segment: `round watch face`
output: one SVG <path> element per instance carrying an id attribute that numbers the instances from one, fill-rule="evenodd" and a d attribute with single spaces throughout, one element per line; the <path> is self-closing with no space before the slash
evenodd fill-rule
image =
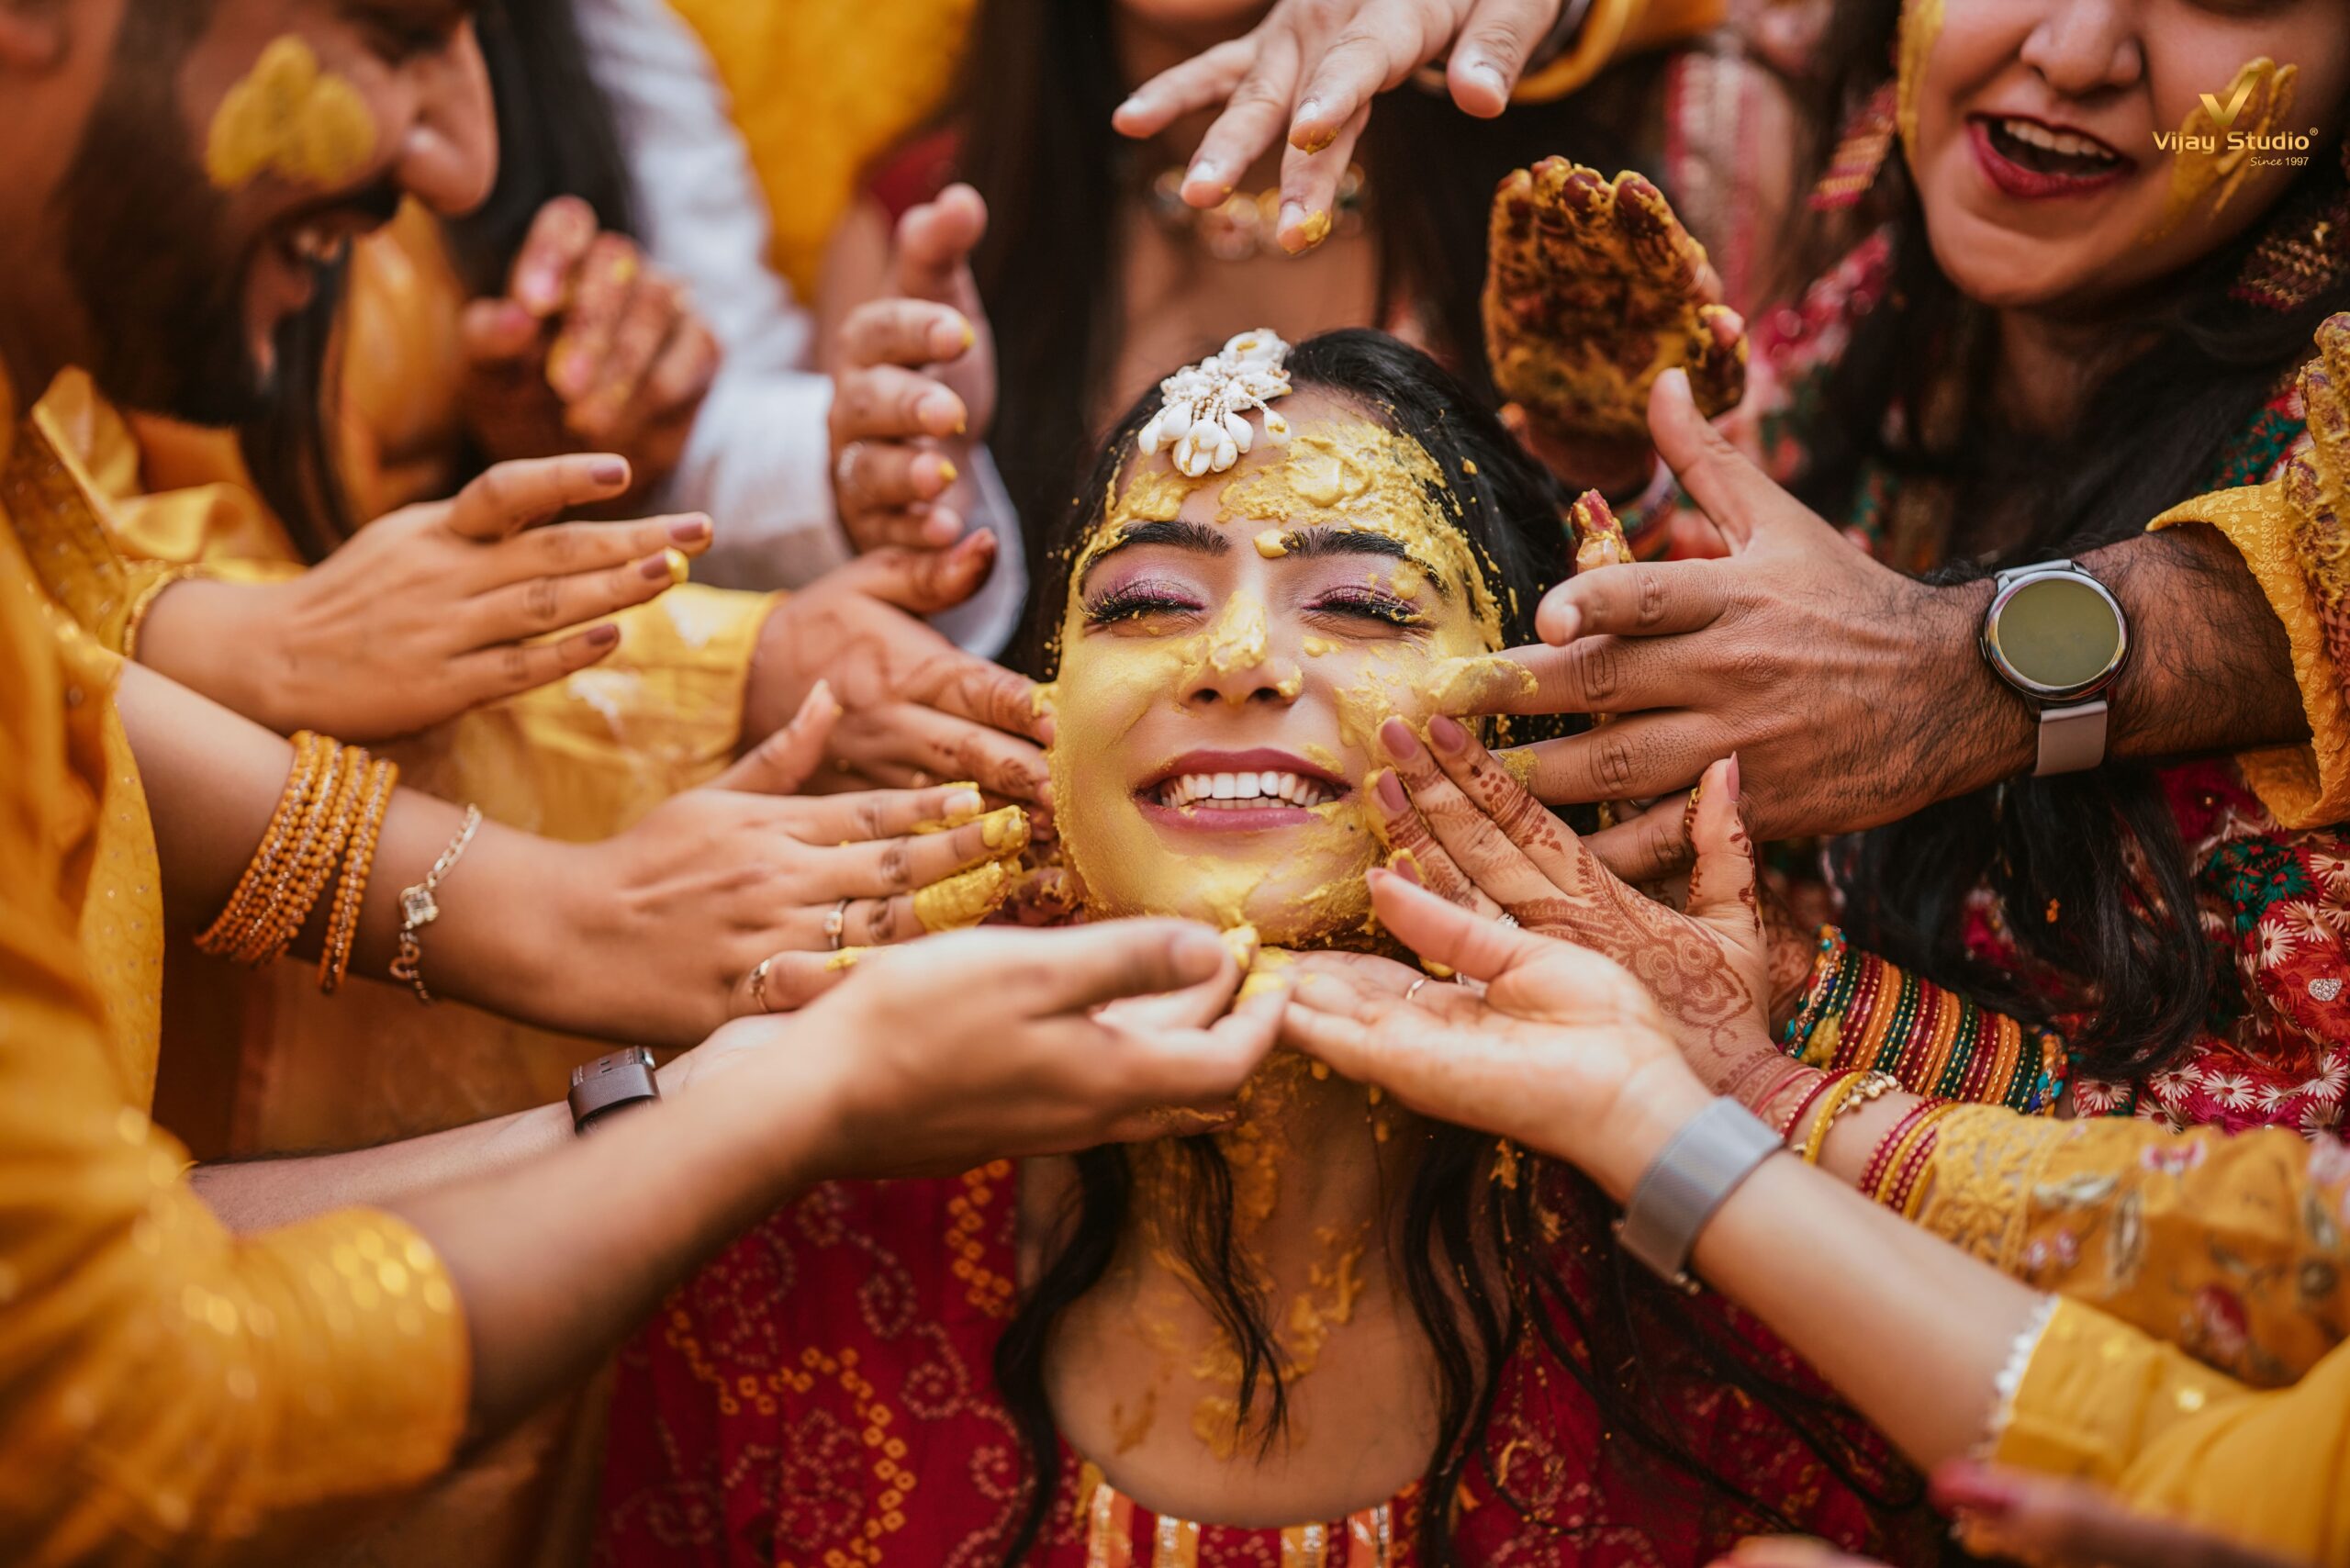
<path id="1" fill-rule="evenodd" d="M 2103 684 L 2118 668 L 2126 647 L 2126 632 L 2117 605 L 2098 584 L 2082 575 L 2063 573 L 2026 579 L 2007 589 L 1990 615 L 1986 638 L 1993 661 L 2012 682 L 2038 695 L 2058 698 L 2088 694 Z"/>

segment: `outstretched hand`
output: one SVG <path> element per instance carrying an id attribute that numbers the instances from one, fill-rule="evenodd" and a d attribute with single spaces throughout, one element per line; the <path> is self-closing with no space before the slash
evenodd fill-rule
<path id="1" fill-rule="evenodd" d="M 1680 795 L 1715 758 L 1739 756 L 1748 829 L 1761 840 L 1863 831 L 2021 770 L 2031 756 L 2031 718 L 1977 655 L 1976 638 L 1990 584 L 1932 588 L 1881 565 L 1759 470 L 1704 419 L 1680 370 L 1657 377 L 1649 410 L 1658 451 L 1730 546 L 1726 559 L 1628 565 L 1570 578 L 1546 596 L 1535 621 L 1544 644 L 1511 651 L 1536 677 L 1530 689 L 1496 689 L 1483 712 L 1613 714 L 1613 721 L 1588 733 L 1519 748 L 1532 793 L 1553 805 Z M 1672 800 L 1593 836 L 1589 847 L 1621 877 L 1644 882 L 1690 864 L 1678 801 Z"/>
<path id="2" fill-rule="evenodd" d="M 1512 421 L 1533 452 L 1572 487 L 1623 490 L 1644 481 L 1653 460 L 1647 419 L 1651 390 L 1662 371 L 1685 368 L 1699 411 L 1709 419 L 1733 409 L 1743 396 L 1748 344 L 1743 320 L 1722 303 L 1722 287 L 1702 245 L 1689 235 L 1660 190 L 1642 175 L 1627 170 L 1610 183 L 1595 171 L 1554 156 L 1505 177 L 1494 196 L 1483 316 L 1487 352 L 1496 386 L 1515 406 Z"/>
<path id="3" fill-rule="evenodd" d="M 1282 1028 L 1283 1039 L 1350 1079 L 1382 1087 L 1408 1108 L 1441 1120 L 1488 1130 L 1579 1165 L 1619 1194 L 1638 1177 L 1661 1128 L 1679 1125 L 1709 1097 L 1682 1059 L 1650 992 L 1623 969 L 1593 952 L 1472 913 L 1390 872 L 1371 872 L 1374 909 L 1385 929 L 1423 957 L 1484 984 L 1482 996 L 1467 987 L 1424 980 L 1382 960 L 1360 960 L 1342 973 L 1320 966 L 1302 976 Z"/>
<path id="4" fill-rule="evenodd" d="M 957 184 L 903 216 L 898 223 L 886 296 L 856 308 L 839 329 L 832 360 L 835 386 L 829 420 L 837 506 L 845 532 L 859 552 L 888 545 L 941 548 L 962 537 L 965 521 L 949 505 L 950 491 L 990 423 L 997 392 L 993 344 L 968 262 L 988 224 L 985 203 L 970 186 Z"/>
<path id="5" fill-rule="evenodd" d="M 192 581 L 175 585 L 157 599 L 140 640 L 140 661 L 285 734 L 308 727 L 356 744 L 397 738 L 563 678 L 607 657 L 621 643 L 621 628 L 600 618 L 662 595 L 713 537 L 710 519 L 697 515 L 610 522 L 554 521 L 566 511 L 609 500 L 629 488 L 630 466 L 616 455 L 593 454 L 495 465 L 450 499 L 409 506 L 365 526 L 317 566 L 283 582 L 255 585 Z"/>
<path id="6" fill-rule="evenodd" d="M 982 530 L 942 552 L 880 549 L 834 571 L 780 602 L 768 617 L 755 652 L 744 702 L 744 734 L 764 735 L 795 711 L 819 678 L 827 682 L 845 712 L 829 738 L 831 767 L 815 774 L 811 788 L 918 788 L 953 779 L 973 780 L 994 796 L 1026 803 L 1045 823 L 1050 813 L 1049 776 L 1042 749 L 1051 734 L 1051 720 L 1037 710 L 1035 682 L 958 648 L 918 618 L 958 604 L 977 589 L 993 565 L 997 538 Z"/>
<path id="7" fill-rule="evenodd" d="M 1426 746 L 1399 718 L 1384 722 L 1380 737 L 1393 767 L 1374 778 L 1371 793 L 1398 871 L 1484 920 L 1510 917 L 1526 930 L 1575 944 L 1621 965 L 1647 988 L 1679 1047 L 1701 1079 L 1718 1092 L 1737 1093 L 1745 1078 L 1784 1067 L 1767 1035 L 1767 945 L 1757 908 L 1755 867 L 1739 812 L 1739 764 L 1732 758 L 1709 767 L 1694 799 L 1683 797 L 1684 829 L 1697 856 L 1684 910 L 1658 902 L 1618 879 L 1461 724 L 1440 715 L 1431 721 Z"/>
<path id="8" fill-rule="evenodd" d="M 789 1019 L 741 1019 L 694 1053 L 712 1067 L 744 1050 L 771 1047 L 824 1051 L 833 1083 L 823 1147 L 812 1162 L 821 1177 L 892 1177 L 959 1171 L 993 1158 L 1064 1152 L 1102 1144 L 1164 1137 L 1169 1114 L 1211 1118 L 1219 1114 L 1273 1044 L 1289 993 L 1281 986 L 1237 1000 L 1241 971 L 1213 929 L 1186 922 L 1108 921 L 1049 933 L 997 928 L 929 939 L 918 946 L 872 954 L 846 973 L 834 972 L 829 992 Z"/>
<path id="9" fill-rule="evenodd" d="M 1378 94 L 1398 87 L 1424 64 L 1445 59 L 1448 89 L 1462 111 L 1487 119 L 1502 113 L 1530 56 L 1560 17 L 1561 0 L 1279 0 L 1256 28 L 1153 78 L 1134 92 L 1112 118 L 1116 130 L 1136 140 L 1156 136 L 1189 113 L 1220 108 L 1186 173 L 1181 194 L 1187 204 L 1205 209 L 1224 200 L 1259 158 L 1285 136 L 1278 240 L 1292 254 L 1311 248 L 1326 233 L 1337 190 Z"/>
<path id="10" fill-rule="evenodd" d="M 564 196 L 542 207 L 511 265 L 504 295 L 475 300 L 462 315 L 459 338 L 465 364 L 459 398 L 471 436 L 493 458 L 532 457 L 587 448 L 616 451 L 632 460 L 637 495 L 655 487 L 675 469 L 722 360 L 722 351 L 681 282 L 651 264 L 634 239 L 600 229 L 592 207 L 576 196 Z"/>

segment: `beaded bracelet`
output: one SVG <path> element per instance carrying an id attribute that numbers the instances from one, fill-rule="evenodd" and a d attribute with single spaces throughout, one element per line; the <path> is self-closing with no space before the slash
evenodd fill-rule
<path id="1" fill-rule="evenodd" d="M 333 995 L 346 975 L 357 931 L 359 916 L 383 823 L 397 787 L 399 767 L 386 758 L 373 762 L 332 905 L 319 964 L 319 984 L 322 993 Z"/>
<path id="2" fill-rule="evenodd" d="M 367 756 L 358 747 L 343 747 L 328 757 L 306 804 L 303 824 L 263 912 L 232 956 L 239 962 L 253 967 L 281 958 L 299 934 L 332 871 L 349 833 L 356 791 Z"/>
<path id="3" fill-rule="evenodd" d="M 274 883 L 277 865 L 326 755 L 331 754 L 332 743 L 308 731 L 294 736 L 295 757 L 282 793 L 255 853 L 217 919 L 195 938 L 200 952 L 225 957 L 241 945 L 243 936 L 265 911 L 263 888 Z"/>

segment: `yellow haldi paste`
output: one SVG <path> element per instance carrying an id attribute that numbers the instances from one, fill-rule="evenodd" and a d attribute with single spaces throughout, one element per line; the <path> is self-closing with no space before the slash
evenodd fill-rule
<path id="1" fill-rule="evenodd" d="M 234 190 L 264 174 L 322 187 L 340 186 L 354 179 L 375 155 L 377 140 L 375 122 L 357 89 L 341 74 L 324 70 L 308 41 L 287 34 L 268 44 L 248 75 L 229 88 L 215 114 L 207 139 L 206 168 L 215 187 Z"/>

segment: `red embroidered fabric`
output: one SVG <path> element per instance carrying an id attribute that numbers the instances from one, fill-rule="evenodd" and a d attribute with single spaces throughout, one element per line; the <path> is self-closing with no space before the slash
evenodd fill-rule
<path id="1" fill-rule="evenodd" d="M 610 1427 L 599 1562 L 621 1568 L 766 1568 L 771 1564 L 968 1568 L 999 1562 L 1025 1498 L 1021 1444 L 990 1376 L 991 1355 L 1013 1309 L 1014 1170 L 1002 1162 L 952 1180 L 825 1185 L 756 1229 L 675 1296 L 621 1355 Z M 1601 1441 L 1598 1406 L 1578 1374 L 1531 1344 L 1505 1366 L 1497 1408 L 1460 1503 L 1460 1557 L 1470 1564 L 1696 1564 L 1768 1523 L 1751 1510 L 1698 1501 L 1617 1439 Z M 1696 1362 L 1682 1332 L 1661 1324 L 1640 1337 L 1643 1359 L 1659 1375 L 1663 1417 L 1712 1472 L 1782 1509 L 1796 1528 L 1897 1562 L 1930 1557 L 1933 1521 L 1919 1510 L 1874 1510 L 1782 1421 Z M 1347 1541 L 1348 1520 L 1317 1521 L 1324 1529 L 1169 1529 L 1177 1556 L 1159 1554 L 1162 1521 L 1136 1506 L 1128 1527 L 1134 1564 L 1292 1564 L 1300 1538 Z M 1064 1452 L 1050 1521 L 1027 1562 L 1041 1568 L 1089 1568 L 1088 1527 L 1077 1456 Z M 1824 1403 L 1824 1390 L 1757 1327 L 1709 1295 L 1692 1305 L 1745 1362 Z M 1830 1417 L 1842 1456 L 1875 1495 L 1904 1495 L 1912 1483 L 1855 1417 Z M 1578 1248 L 1568 1232 L 1563 1274 L 1588 1314 L 1609 1291 L 1591 1274 L 1601 1249 Z M 1411 1564 L 1419 1499 L 1410 1492 L 1393 1501 L 1393 1564 Z M 1333 1554 L 1314 1568 L 1351 1568 L 1352 1557 Z"/>

